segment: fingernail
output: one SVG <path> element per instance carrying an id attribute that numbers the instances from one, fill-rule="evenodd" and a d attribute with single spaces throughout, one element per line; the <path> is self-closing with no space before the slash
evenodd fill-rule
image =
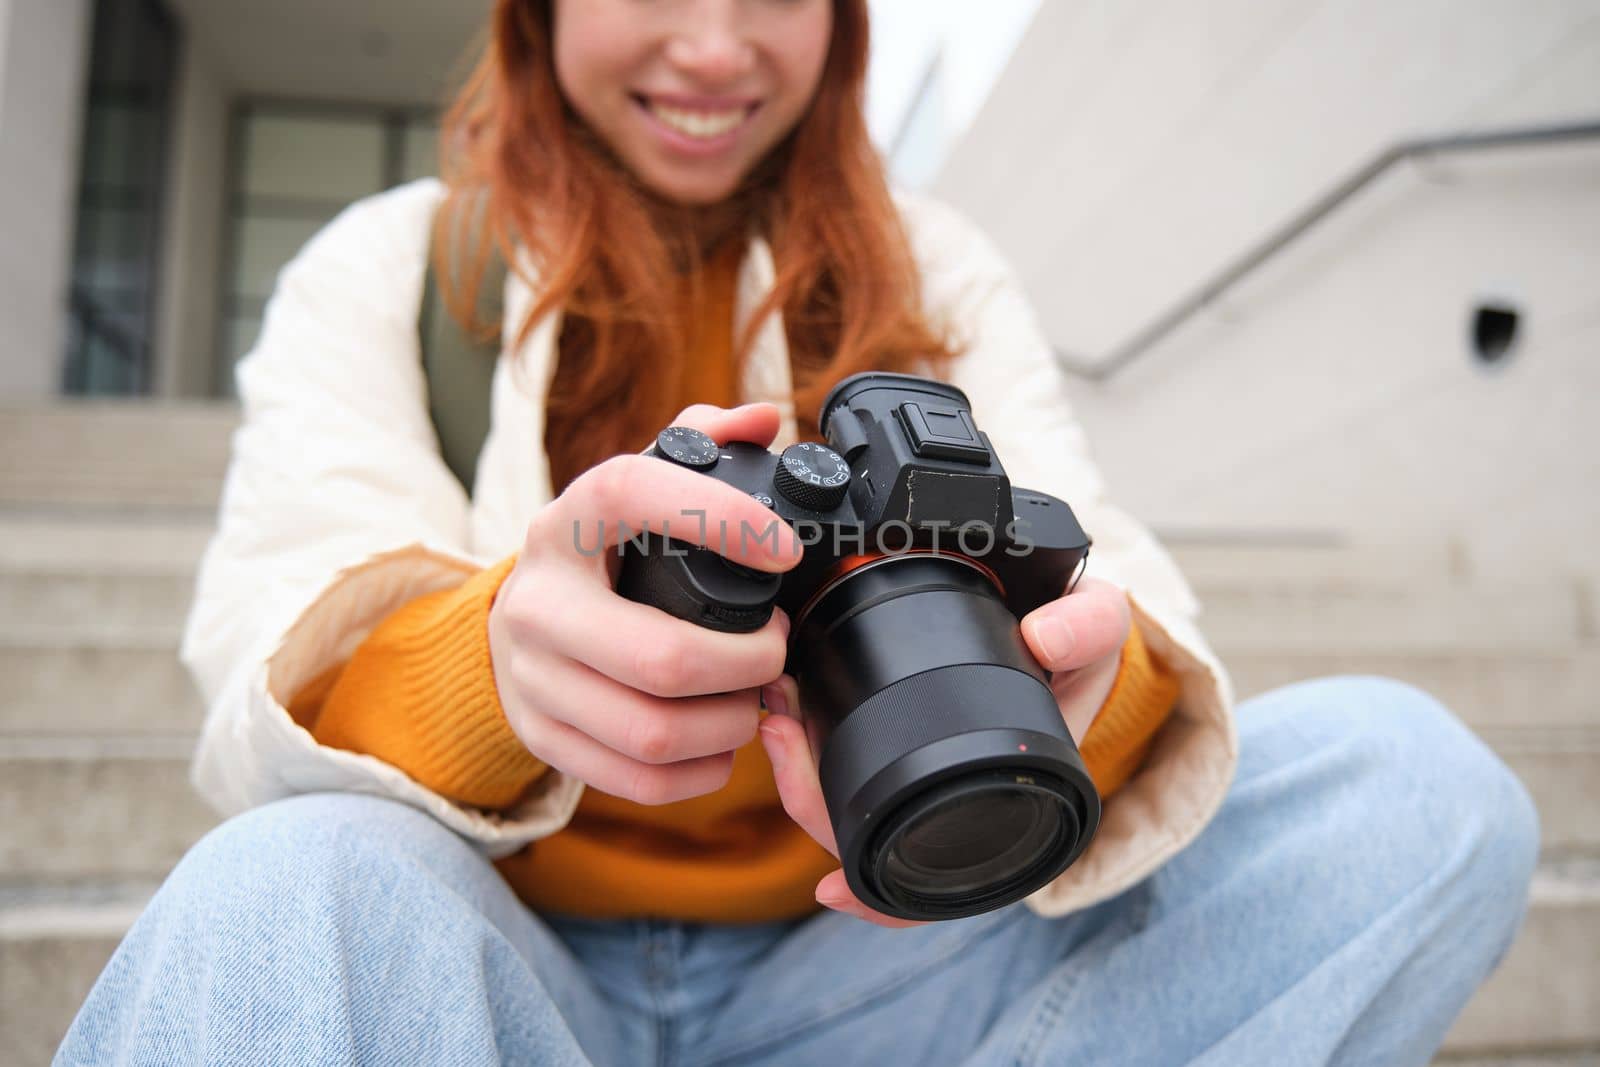
<path id="1" fill-rule="evenodd" d="M 791 621 L 786 613 L 781 608 L 775 607 L 773 613 L 782 629 L 786 640 L 791 631 Z"/>
<path id="2" fill-rule="evenodd" d="M 818 898 L 819 903 L 828 908 L 842 914 L 848 915 L 863 921 L 872 921 L 867 918 L 865 910 L 859 905 L 847 898 Z"/>
<path id="3" fill-rule="evenodd" d="M 1062 620 L 1052 615 L 1047 615 L 1035 623 L 1035 638 L 1048 658 L 1053 662 L 1062 662 L 1069 658 L 1075 648 L 1076 639 L 1070 627 Z"/>
<path id="4" fill-rule="evenodd" d="M 763 736 L 764 746 L 768 753 L 769 760 L 775 773 L 781 771 L 785 761 L 785 755 L 782 740 L 776 728 L 771 726 L 768 721 L 764 720 L 759 728 Z"/>

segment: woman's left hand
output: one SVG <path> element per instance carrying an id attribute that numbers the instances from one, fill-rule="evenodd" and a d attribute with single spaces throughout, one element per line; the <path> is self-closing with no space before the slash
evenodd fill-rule
<path id="1" fill-rule="evenodd" d="M 1124 590 L 1105 580 L 1084 577 L 1074 590 L 1024 616 L 1020 624 L 1025 643 L 1040 664 L 1053 673 L 1050 684 L 1071 734 L 1079 745 L 1112 689 L 1120 666 L 1120 654 L 1131 628 L 1131 609 Z M 788 674 L 763 689 L 763 701 L 774 713 L 764 719 L 760 732 L 786 813 L 837 859 L 838 850 L 821 791 L 815 759 L 800 721 L 797 684 Z M 816 888 L 816 900 L 826 906 L 887 927 L 917 926 L 923 923 L 889 916 L 863 905 L 849 888 L 841 869 L 824 876 Z"/>

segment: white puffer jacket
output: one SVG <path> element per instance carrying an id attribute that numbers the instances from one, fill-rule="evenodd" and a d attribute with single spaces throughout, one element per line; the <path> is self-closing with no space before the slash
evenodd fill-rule
<path id="1" fill-rule="evenodd" d="M 235 435 L 215 533 L 204 555 L 180 653 L 209 709 L 192 769 L 195 786 L 224 815 L 307 790 L 346 790 L 381 794 L 426 810 L 495 858 L 562 828 L 572 815 L 585 785 L 553 768 L 511 812 L 487 812 L 454 804 L 377 758 L 319 745 L 285 710 L 299 687 L 349 655 L 382 618 L 414 597 L 450 587 L 521 546 L 528 521 L 552 496 L 543 442 L 545 398 L 556 363 L 559 317 L 547 317 L 520 348 L 502 353 L 492 385 L 492 420 L 470 501 L 440 457 L 427 406 L 416 328 L 431 221 L 444 192 L 440 182 L 425 179 L 354 204 L 306 245 L 280 275 L 259 342 L 237 367 L 244 422 Z M 971 343 L 953 373 L 1014 483 L 1066 499 L 1094 540 L 1088 571 L 1125 587 L 1150 649 L 1182 677 L 1180 708 L 1162 729 L 1142 769 L 1107 804 L 1099 834 L 1082 859 L 1027 901 L 1039 915 L 1058 915 L 1101 900 L 1140 880 L 1192 840 L 1219 808 L 1237 762 L 1230 681 L 1194 624 L 1198 604 L 1172 561 L 1146 529 L 1107 503 L 1059 370 L 1014 277 L 989 240 L 951 209 L 925 197 L 897 196 L 925 282 L 925 307 Z M 782 325 L 774 315 L 765 323 L 741 383 L 742 401 L 770 400 L 784 413 L 775 450 L 795 441 L 789 360 Z M 741 265 L 735 311 L 741 328 L 774 277 L 770 248 L 756 238 Z M 514 274 L 506 283 L 505 336 L 512 338 L 534 295 Z"/>

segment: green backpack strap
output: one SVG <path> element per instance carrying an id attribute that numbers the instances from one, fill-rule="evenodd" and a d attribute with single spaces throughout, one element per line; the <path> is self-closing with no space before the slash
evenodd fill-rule
<path id="1" fill-rule="evenodd" d="M 485 338 L 474 337 L 449 313 L 436 277 L 434 250 L 430 245 L 418 325 L 422 363 L 425 374 L 430 415 L 444 461 L 471 498 L 478 460 L 490 426 L 492 379 L 501 348 L 500 330 Z M 504 286 L 508 270 L 497 251 L 486 265 L 478 295 L 478 320 L 498 324 L 501 320 Z M 471 214 L 469 234 L 477 234 L 482 218 L 482 199 Z M 453 233 L 452 243 L 458 250 L 463 246 Z M 469 241 L 465 248 L 474 248 L 477 242 Z"/>

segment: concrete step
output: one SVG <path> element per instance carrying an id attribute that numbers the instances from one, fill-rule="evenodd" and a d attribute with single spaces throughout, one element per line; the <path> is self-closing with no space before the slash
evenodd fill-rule
<path id="1" fill-rule="evenodd" d="M 1438 693 L 1473 722 L 1495 723 L 1507 715 L 1520 720 L 1533 708 L 1571 709 L 1574 721 L 1596 721 L 1588 694 L 1594 692 L 1600 640 L 1595 588 L 1580 579 L 1469 580 L 1453 576 L 1444 551 L 1415 547 L 1390 550 L 1190 545 L 1177 554 L 1204 606 L 1201 625 L 1246 694 L 1302 677 L 1331 673 L 1382 673 L 1404 678 Z M 192 602 L 194 574 L 211 530 L 209 517 L 0 514 L 0 647 L 112 647 L 113 635 L 136 631 L 135 648 L 175 645 Z M 1542 711 L 1538 718 L 1564 722 L 1566 713 Z"/>
<path id="2" fill-rule="evenodd" d="M 1600 645 L 1588 645 L 1569 650 L 1519 651 L 1505 653 L 1373 651 L 1349 652 L 1339 649 L 1300 652 L 1262 651 L 1219 644 L 1216 650 L 1229 671 L 1239 700 L 1303 679 L 1342 674 L 1380 675 L 1406 681 L 1434 695 L 1475 728 L 1513 728 L 1527 724 L 1574 726 L 1600 723 Z"/>
<path id="3" fill-rule="evenodd" d="M 29 633 L 54 633 L 63 637 L 89 629 L 143 629 L 155 634 L 177 635 L 193 600 L 194 580 L 191 575 L 41 571 L 19 572 L 0 570 L 0 619 L 24 619 Z"/>
<path id="4" fill-rule="evenodd" d="M 1293 588 L 1431 587 L 1459 585 L 1477 578 L 1452 561 L 1452 550 L 1443 545 L 1309 547 L 1269 542 L 1242 544 L 1169 543 L 1168 547 L 1184 574 L 1198 588 L 1221 590 L 1281 585 Z M 211 519 L 184 513 L 106 514 L 14 510 L 0 512 L 0 565 L 9 566 L 31 562 L 83 566 L 102 559 L 192 571 L 210 531 Z M 106 534 L 114 534 L 119 548 L 114 557 L 104 552 Z"/>
<path id="5" fill-rule="evenodd" d="M 129 736 L 117 737 L 14 737 L 0 740 L 0 885 L 150 877 L 161 875 L 216 819 L 193 792 L 188 781 L 188 765 L 194 742 L 188 736 Z M 1600 852 L 1600 826 L 1592 816 L 1600 807 L 1600 728 L 1574 727 L 1485 732 L 1488 741 L 1528 787 L 1540 812 L 1543 849 L 1552 854 Z M 42 802 L 42 797 L 73 797 L 71 805 Z"/>
<path id="6" fill-rule="evenodd" d="M 1265 545 L 1253 547 L 1188 546 L 1175 553 L 1203 605 L 1202 627 L 1214 644 L 1236 650 L 1298 652 L 1324 650 L 1419 653 L 1559 649 L 1600 640 L 1594 588 L 1577 578 L 1466 578 L 1449 570 L 1443 549 L 1320 549 Z M 37 626 L 160 624 L 176 630 L 187 612 L 194 575 L 210 532 L 210 516 L 54 514 L 0 512 L 0 600 L 1 618 L 25 618 Z"/>
<path id="7" fill-rule="evenodd" d="M 1593 816 L 1600 808 L 1600 727 L 1538 728 L 1479 730 L 1480 735 L 1517 775 L 1530 792 L 1541 818 L 1541 843 L 1547 852 L 1600 852 L 1600 825 Z"/>
<path id="8" fill-rule="evenodd" d="M 144 734 L 193 736 L 203 720 L 203 708 L 198 691 L 177 656 L 178 634 L 119 631 L 72 636 L 47 627 L 32 635 L 0 630 L 0 736 L 83 736 Z"/>
<path id="9" fill-rule="evenodd" d="M 61 615 L 16 610 L 0 628 L 0 735 L 168 732 L 196 729 L 201 717 L 199 698 L 177 657 L 183 614 L 167 599 L 174 617 L 141 625 L 105 613 L 75 622 Z M 1530 650 L 1412 652 L 1401 649 L 1354 651 L 1345 650 L 1265 651 L 1218 642 L 1217 649 L 1230 672 L 1241 699 L 1302 679 L 1335 674 L 1377 674 L 1406 680 L 1432 693 L 1477 728 L 1515 727 L 1529 723 L 1572 726 L 1600 723 L 1600 644 Z M 140 580 L 129 578 L 116 595 L 126 617 L 153 610 L 162 597 L 177 598 L 175 585 L 139 600 Z"/>
<path id="10" fill-rule="evenodd" d="M 0 619 L 67 634 L 83 628 L 109 626 L 150 627 L 166 633 L 177 632 L 189 609 L 198 563 L 210 534 L 211 518 L 182 521 L 153 517 L 117 518 L 0 512 Z"/>
<path id="11" fill-rule="evenodd" d="M 1276 578 L 1253 586 L 1198 587 L 1201 629 L 1216 647 L 1253 652 L 1314 652 L 1331 648 L 1343 652 L 1427 654 L 1474 652 L 1488 653 L 1564 651 L 1596 642 L 1587 588 L 1575 580 L 1477 581 L 1453 585 L 1408 583 L 1320 586 L 1310 579 L 1302 583 Z"/>
<path id="12" fill-rule="evenodd" d="M 0 406 L 0 507 L 49 507 L 144 512 L 172 509 L 203 512 L 215 509 L 229 452 L 230 435 L 239 422 L 238 406 L 225 403 L 82 400 L 63 400 L 45 404 Z"/>
<path id="13" fill-rule="evenodd" d="M 177 513 L 68 513 L 46 510 L 0 511 L 0 572 L 96 573 L 192 576 L 214 526 L 214 516 Z"/>
<path id="14" fill-rule="evenodd" d="M 1600 594 L 1592 574 L 1471 574 L 1455 549 L 1443 544 L 1312 546 L 1278 543 L 1179 543 L 1167 546 L 1202 604 L 1201 626 L 1214 645 L 1237 653 L 1314 652 L 1324 649 L 1402 654 L 1557 649 L 1600 643 Z"/>
<path id="15" fill-rule="evenodd" d="M 1587 1049 L 1600 1048 L 1600 974 L 1593 964 L 1600 956 L 1600 863 L 1587 860 L 1543 865 L 1536 878 L 1528 922 L 1500 968 L 1472 1000 L 1448 1036 L 1440 1062 L 1487 1067 L 1600 1067 Z M 153 880 L 90 886 L 50 886 L 0 892 L 0 1033 L 7 1034 L 13 1063 L 45 1065 L 115 947 L 147 903 L 157 883 Z"/>
<path id="16" fill-rule="evenodd" d="M 12 739 L 0 741 L 0 888 L 41 883 L 77 884 L 161 877 L 218 818 L 189 787 L 188 768 L 193 738 L 123 737 L 71 739 Z"/>
<path id="17" fill-rule="evenodd" d="M 109 958 L 157 888 L 155 882 L 140 884 L 112 884 L 82 888 L 56 887 L 18 891 L 0 890 L 0 1035 L 4 1035 L 6 1063 L 22 1067 L 46 1066 Z"/>
<path id="18" fill-rule="evenodd" d="M 1453 1051 L 1579 1050 L 1600 1047 L 1600 919 L 1600 859 L 1586 858 L 1542 863 L 1533 883 L 1529 917 L 1503 963 L 1478 992 L 1448 1036 L 1444 1048 Z"/>
<path id="19" fill-rule="evenodd" d="M 1597 641 L 1590 633 L 1583 591 L 1573 583 L 1547 583 L 1535 590 L 1525 585 L 1405 587 L 1364 586 L 1328 589 L 1273 579 L 1253 588 L 1197 589 L 1204 608 L 1200 624 L 1215 646 L 1248 653 L 1312 653 L 1326 650 L 1417 655 L 1564 651 Z M 30 627 L 68 633 L 83 627 L 137 626 L 178 633 L 191 605 L 199 551 L 182 567 L 110 559 L 115 535 L 108 533 L 81 559 L 37 559 L 15 565 L 0 559 L 0 619 L 26 619 Z"/>
<path id="20" fill-rule="evenodd" d="M 1473 1052 L 1463 1053 L 1446 1052 L 1435 1059 L 1434 1063 L 1441 1067 L 1600 1067 L 1600 1048 L 1591 1048 L 1520 1055 L 1516 1054 L 1482 1055 Z"/>
<path id="21" fill-rule="evenodd" d="M 1270 537 L 1223 540 L 1196 540 L 1180 531 L 1154 531 L 1192 585 L 1209 589 L 1254 588 L 1283 581 L 1300 587 L 1335 588 L 1364 585 L 1455 584 L 1475 577 L 1459 548 L 1444 542 L 1363 545 L 1295 542 Z"/>

